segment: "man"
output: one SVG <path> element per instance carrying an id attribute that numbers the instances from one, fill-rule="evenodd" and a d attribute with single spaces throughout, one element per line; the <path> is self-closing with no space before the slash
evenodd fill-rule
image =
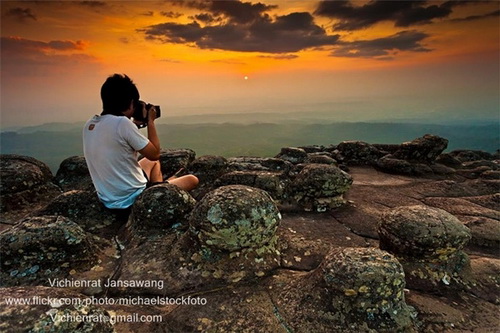
<path id="1" fill-rule="evenodd" d="M 103 112 L 90 119 L 85 125 L 83 131 L 83 139 L 84 153 L 89 170 L 100 201 L 109 209 L 116 210 L 122 216 L 128 216 L 131 207 L 135 200 L 144 190 L 148 184 L 163 182 L 163 178 L 159 161 L 160 153 L 160 144 L 155 125 L 156 111 L 153 106 L 148 112 L 147 125 L 147 138 L 139 131 L 137 126 L 131 119 L 134 113 L 134 109 L 139 105 L 139 93 L 133 81 L 127 75 L 114 74 L 107 79 L 101 89 L 101 97 L 103 105 Z M 199 181 L 193 174 L 180 177 L 173 177 L 167 181 L 187 191 L 195 188 Z M 144 156 L 140 161 L 137 160 L 138 152 Z M 145 108 L 143 102 L 141 107 Z"/>

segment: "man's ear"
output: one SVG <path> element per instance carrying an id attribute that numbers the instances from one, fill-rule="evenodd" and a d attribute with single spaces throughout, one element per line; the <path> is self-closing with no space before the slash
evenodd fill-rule
<path id="1" fill-rule="evenodd" d="M 132 116 L 134 108 L 134 102 L 132 99 L 129 106 L 130 107 L 126 110 L 122 111 L 122 114 L 126 116 Z"/>

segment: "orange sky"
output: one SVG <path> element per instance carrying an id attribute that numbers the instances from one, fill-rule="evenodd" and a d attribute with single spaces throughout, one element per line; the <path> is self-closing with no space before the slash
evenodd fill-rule
<path id="1" fill-rule="evenodd" d="M 2 24 L 1 127 L 30 125 L 56 121 L 81 121 L 100 111 L 99 88 L 107 76 L 116 72 L 129 74 L 137 84 L 144 100 L 161 105 L 168 115 L 252 112 L 281 112 L 305 110 L 338 113 L 341 121 L 347 112 L 350 121 L 404 118 L 421 119 L 491 119 L 499 116 L 499 1 L 462 4 L 443 1 L 416 2 L 376 1 L 282 1 L 258 2 L 232 1 L 140 1 L 45 1 L 1 2 Z M 348 103 L 358 106 L 344 109 Z"/>

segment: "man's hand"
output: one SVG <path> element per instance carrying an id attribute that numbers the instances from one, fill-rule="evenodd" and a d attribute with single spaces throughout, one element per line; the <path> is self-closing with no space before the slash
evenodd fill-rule
<path id="1" fill-rule="evenodd" d="M 156 118 L 156 110 L 154 106 L 151 106 L 150 110 L 149 108 L 148 117 L 148 124 L 153 123 Z"/>

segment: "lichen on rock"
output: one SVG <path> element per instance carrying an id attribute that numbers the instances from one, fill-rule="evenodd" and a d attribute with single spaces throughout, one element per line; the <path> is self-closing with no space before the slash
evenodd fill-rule
<path id="1" fill-rule="evenodd" d="M 15 226 L 1 233 L 0 232 L 1 268 L 0 274 L 2 285 L 12 286 L 19 285 L 49 285 L 48 278 L 64 278 L 68 276 L 70 270 L 74 269 L 85 270 L 93 266 L 97 260 L 98 248 L 94 239 L 77 224 L 62 216 L 39 216 L 25 219 Z"/>
<path id="2" fill-rule="evenodd" d="M 342 206 L 345 202 L 342 195 L 347 192 L 353 181 L 351 176 L 334 165 L 314 164 L 308 164 L 299 173 L 292 182 L 290 192 L 290 197 L 301 207 L 307 211 L 325 211 Z"/>
<path id="3" fill-rule="evenodd" d="M 378 227 L 378 231 L 380 239 L 380 248 L 395 254 L 405 268 L 408 284 L 413 287 L 423 289 L 443 287 L 452 283 L 461 285 L 461 275 L 467 273 L 469 265 L 469 258 L 463 251 L 464 246 L 468 243 L 471 238 L 470 230 L 465 226 L 453 215 L 441 209 L 419 205 L 398 207 L 386 213 L 382 218 Z"/>
<path id="4" fill-rule="evenodd" d="M 0 208 L 2 212 L 24 209 L 35 203 L 39 203 L 47 201 L 61 193 L 61 191 L 53 182 L 54 178 L 48 166 L 44 163 L 31 157 L 9 154 L 0 155 L 0 192 L 2 196 L 0 203 Z"/>
<path id="5" fill-rule="evenodd" d="M 275 241 L 274 237 L 281 218 L 278 208 L 269 194 L 262 190 L 246 186 L 232 185 L 219 188 L 210 193 L 201 200 L 194 209 L 190 219 L 191 231 L 203 246 L 220 250 L 234 251 L 246 248 L 257 248 Z"/>
<path id="6" fill-rule="evenodd" d="M 283 314 L 296 331 L 306 331 L 313 330 L 319 332 L 335 331 L 348 332 L 412 332 L 414 328 L 413 317 L 416 311 L 406 304 L 404 292 L 405 284 L 405 275 L 401 265 L 395 257 L 388 253 L 375 248 L 334 248 L 328 254 L 321 265 L 315 270 L 298 278 L 296 282 L 284 287 L 284 291 L 278 298 L 278 303 Z"/>
<path id="7" fill-rule="evenodd" d="M 164 183 L 147 188 L 137 199 L 133 206 L 131 218 L 129 220 L 129 226 L 132 233 L 138 235 L 160 235 L 172 229 L 187 229 L 187 219 L 196 202 L 192 196 L 187 192 L 172 184 Z"/>

